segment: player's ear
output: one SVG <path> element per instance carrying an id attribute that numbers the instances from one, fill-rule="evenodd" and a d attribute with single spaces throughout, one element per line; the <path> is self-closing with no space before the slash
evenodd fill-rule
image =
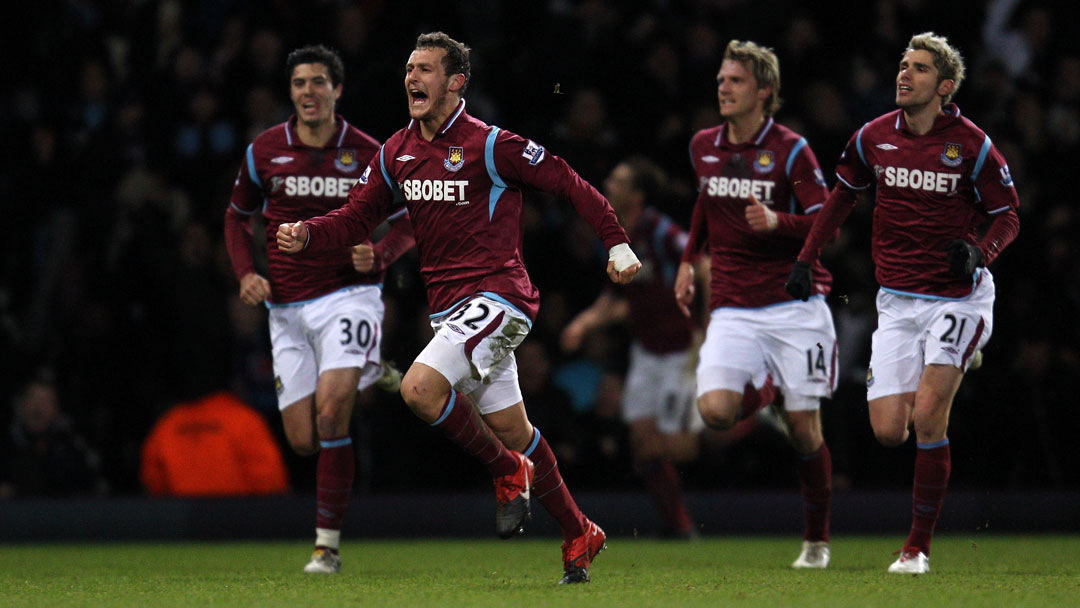
<path id="1" fill-rule="evenodd" d="M 334 96 L 335 100 L 339 100 L 342 94 L 343 90 L 343 85 L 339 83 L 334 88 Z"/>
<path id="2" fill-rule="evenodd" d="M 952 93 L 955 88 L 955 81 L 951 79 L 944 79 L 938 83 L 936 93 L 943 98 L 947 96 Z"/>
<path id="3" fill-rule="evenodd" d="M 452 92 L 460 92 L 463 87 L 465 83 L 465 78 L 463 74 L 459 73 L 451 76 L 450 81 L 448 86 L 448 90 Z"/>

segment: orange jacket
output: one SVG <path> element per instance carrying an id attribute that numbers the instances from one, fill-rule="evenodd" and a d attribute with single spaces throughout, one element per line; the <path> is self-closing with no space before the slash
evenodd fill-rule
<path id="1" fill-rule="evenodd" d="M 192 402 L 177 404 L 160 418 L 145 441 L 142 450 L 141 480 L 149 493 L 156 496 L 219 496 L 284 493 L 289 485 L 281 451 L 264 419 L 254 410 L 229 392 L 216 392 Z"/>

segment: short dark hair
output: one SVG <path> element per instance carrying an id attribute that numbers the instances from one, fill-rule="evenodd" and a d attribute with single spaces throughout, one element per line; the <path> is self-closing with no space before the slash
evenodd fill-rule
<path id="1" fill-rule="evenodd" d="M 336 86 L 344 83 L 345 73 L 343 61 L 335 50 L 321 44 L 301 47 L 291 52 L 287 57 L 286 66 L 287 77 L 291 79 L 293 72 L 297 65 L 306 64 L 321 63 L 327 67 L 332 85 Z"/>
<path id="2" fill-rule="evenodd" d="M 442 61 L 443 66 L 447 75 L 462 74 L 465 78 L 465 83 L 459 93 L 464 93 L 471 79 L 470 48 L 466 45 L 453 39 L 443 32 L 439 31 L 420 35 L 416 41 L 415 49 L 434 48 L 444 49 L 446 53 Z"/>
<path id="3" fill-rule="evenodd" d="M 657 164 L 642 156 L 633 156 L 623 161 L 631 170 L 633 175 L 631 187 L 643 194 L 647 204 L 656 204 L 656 200 L 666 187 L 667 178 L 663 170 Z"/>

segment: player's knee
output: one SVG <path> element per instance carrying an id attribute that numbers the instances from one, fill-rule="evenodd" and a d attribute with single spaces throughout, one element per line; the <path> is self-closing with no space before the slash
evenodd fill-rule
<path id="1" fill-rule="evenodd" d="M 815 452 L 820 448 L 824 441 L 823 436 L 820 430 L 806 429 L 796 429 L 792 432 L 791 439 L 791 444 L 796 451 L 801 454 L 811 454 Z"/>
<path id="2" fill-rule="evenodd" d="M 309 456 L 313 455 L 319 451 L 319 445 L 316 437 L 301 437 L 287 436 L 288 443 L 293 452 L 300 456 Z"/>
<path id="3" fill-rule="evenodd" d="M 316 427 L 318 435 L 321 439 L 336 438 L 348 433 L 348 420 L 342 421 L 340 410 L 334 409 L 328 409 L 319 413 L 316 417 Z"/>
<path id="4" fill-rule="evenodd" d="M 633 459 L 637 464 L 665 457 L 664 443 L 663 438 L 653 425 L 631 424 L 629 436 L 629 443 Z"/>
<path id="5" fill-rule="evenodd" d="M 891 426 L 887 428 L 874 428 L 875 437 L 880 444 L 886 447 L 896 447 L 901 445 L 906 442 L 909 436 L 909 432 L 907 428 L 896 426 Z"/>
<path id="6" fill-rule="evenodd" d="M 491 427 L 497 438 L 509 449 L 520 452 L 524 451 L 532 441 L 533 437 L 532 428 L 516 427 L 502 428 Z"/>
<path id="7" fill-rule="evenodd" d="M 662 444 L 656 441 L 640 441 L 631 443 L 632 456 L 635 463 L 647 462 L 663 458 L 665 455 Z"/>
<path id="8" fill-rule="evenodd" d="M 728 406 L 723 400 L 712 398 L 707 394 L 699 398 L 697 405 L 703 420 L 708 427 L 717 430 L 726 430 L 732 427 L 736 421 L 737 409 Z"/>
<path id="9" fill-rule="evenodd" d="M 437 420 L 445 403 L 446 395 L 435 395 L 428 385 L 407 374 L 403 379 L 400 390 L 401 395 L 406 404 L 417 416 L 426 421 L 431 422 Z"/>
<path id="10" fill-rule="evenodd" d="M 917 416 L 914 421 L 914 428 L 919 442 L 928 443 L 939 441 L 945 438 L 947 431 L 947 421 L 934 418 L 921 419 Z"/>

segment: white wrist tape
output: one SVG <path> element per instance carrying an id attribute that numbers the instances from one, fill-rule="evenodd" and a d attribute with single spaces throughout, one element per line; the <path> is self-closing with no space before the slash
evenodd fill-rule
<path id="1" fill-rule="evenodd" d="M 637 257 L 630 248 L 628 243 L 622 243 L 612 247 L 609 251 L 609 261 L 614 262 L 614 271 L 621 272 L 627 268 L 639 262 Z"/>

